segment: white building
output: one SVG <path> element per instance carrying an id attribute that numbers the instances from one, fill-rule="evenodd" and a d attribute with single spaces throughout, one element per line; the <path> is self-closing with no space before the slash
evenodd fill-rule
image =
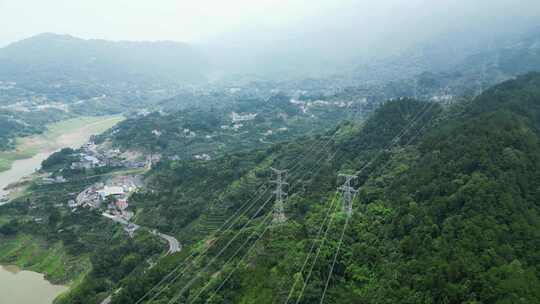
<path id="1" fill-rule="evenodd" d="M 244 115 L 234 112 L 232 112 L 231 115 L 232 122 L 234 123 L 242 121 L 247 121 L 255 119 L 258 114 L 256 113 L 248 113 Z"/>
<path id="2" fill-rule="evenodd" d="M 123 187 L 115 186 L 105 186 L 102 190 L 98 191 L 99 194 L 104 201 L 108 196 L 117 195 L 122 195 L 124 194 L 124 190 Z"/>

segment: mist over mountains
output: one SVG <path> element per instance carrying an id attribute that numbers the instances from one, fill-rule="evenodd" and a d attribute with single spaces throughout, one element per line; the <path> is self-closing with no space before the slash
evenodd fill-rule
<path id="1" fill-rule="evenodd" d="M 0 271 L 0 303 L 28 303 L 1 298 L 12 290 L 2 279 L 2 264 L 42 273 L 50 283 L 69 285 L 51 304 L 150 304 L 165 303 L 218 304 L 330 303 L 477 304 L 540 303 L 540 10 L 539 0 L 337 0 L 121 1 L 0 0 L 0 20 L 12 26 L 0 31 L 0 174 Z M 33 287 L 39 304 L 44 304 L 34 284 L 20 284 L 23 294 Z M 80 140 L 81 147 L 71 146 L 70 139 Z"/>
<path id="2" fill-rule="evenodd" d="M 337 46 L 319 47 L 311 37 L 298 35 L 295 43 L 294 35 L 275 40 L 268 44 L 253 42 L 253 46 L 199 45 L 167 41 L 159 42 L 138 42 L 94 40 L 86 40 L 66 35 L 42 34 L 8 45 L 0 50 L 0 80 L 20 82 L 45 81 L 52 82 L 95 82 L 112 84 L 129 83 L 144 84 L 161 82 L 191 84 L 211 81 L 262 80 L 294 80 L 308 78 L 325 78 L 338 77 L 353 84 L 360 82 L 386 82 L 410 78 L 425 72 L 459 71 L 468 70 L 482 62 L 502 60 L 500 64 L 510 75 L 536 70 L 529 59 L 518 65 L 515 60 L 537 57 L 540 43 L 540 29 L 532 27 L 498 35 L 486 36 L 479 32 L 473 33 L 454 32 L 445 34 L 391 54 L 367 55 L 360 50 L 357 55 L 347 54 L 347 49 L 339 57 L 331 48 L 336 47 L 337 52 L 344 49 Z M 306 39 L 312 42 L 305 43 Z"/>
<path id="3" fill-rule="evenodd" d="M 116 42 L 101 40 L 86 40 L 66 35 L 59 35 L 47 33 L 38 35 L 12 44 L 0 49 L 0 79 L 19 82 L 47 80 L 53 82 L 67 82 L 85 81 L 111 83 L 121 83 L 126 82 L 143 83 L 165 81 L 185 81 L 194 82 L 202 80 L 207 64 L 203 56 L 195 49 L 187 44 L 175 42 Z"/>

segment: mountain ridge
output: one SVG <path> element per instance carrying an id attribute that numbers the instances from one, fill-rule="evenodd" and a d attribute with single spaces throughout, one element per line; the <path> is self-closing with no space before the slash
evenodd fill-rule
<path id="1" fill-rule="evenodd" d="M 61 35 L 49 33 L 44 33 L 11 44 L 0 49 L 0 76 L 6 81 L 16 81 L 21 82 L 35 80 L 52 82 L 59 81 L 71 82 L 78 81 L 116 82 L 128 82 L 143 83 L 151 81 L 177 82 L 186 81 L 199 81 L 203 79 L 207 64 L 203 56 L 193 47 L 185 43 L 167 41 L 147 42 L 111 41 L 99 39 L 83 39 L 68 35 Z"/>

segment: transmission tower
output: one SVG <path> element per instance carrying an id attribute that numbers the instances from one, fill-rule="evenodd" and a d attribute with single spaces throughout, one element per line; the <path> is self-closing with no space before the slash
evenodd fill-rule
<path id="1" fill-rule="evenodd" d="M 343 209 L 349 217 L 350 216 L 352 215 L 352 206 L 353 200 L 358 191 L 358 190 L 354 189 L 352 185 L 353 180 L 359 178 L 355 175 L 343 174 L 339 174 L 338 177 L 341 177 L 345 179 L 345 181 L 343 185 L 337 188 L 340 192 L 341 190 L 342 195 Z"/>
<path id="2" fill-rule="evenodd" d="M 417 100 L 418 100 L 418 81 L 415 77 L 413 80 L 414 84 L 414 99 Z"/>
<path id="3" fill-rule="evenodd" d="M 283 187 L 288 185 L 288 183 L 284 181 L 287 179 L 287 170 L 280 170 L 273 168 L 270 169 L 275 173 L 277 179 L 270 181 L 276 184 L 276 189 L 274 192 L 276 200 L 274 205 L 273 214 L 273 218 L 272 222 L 276 224 L 285 222 L 286 218 L 284 208 L 284 202 L 287 197 L 287 194 Z"/>
<path id="4" fill-rule="evenodd" d="M 478 95 L 482 94 L 482 93 L 484 90 L 484 85 L 486 81 L 486 67 L 487 65 L 485 61 L 484 62 L 482 66 L 480 78 L 478 81 L 479 89 Z"/>

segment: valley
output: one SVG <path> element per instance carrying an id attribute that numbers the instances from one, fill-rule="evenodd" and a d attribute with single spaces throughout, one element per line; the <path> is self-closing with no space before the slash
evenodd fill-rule
<path id="1" fill-rule="evenodd" d="M 172 2 L 153 4 L 143 0 L 128 6 L 110 2 L 70 2 L 70 11 L 56 3 L 8 0 L 0 5 L 0 15 L 15 25 L 0 33 L 0 83 L 0 302 L 28 304 L 314 304 L 493 304 L 540 303 L 540 3 L 509 3 L 498 0 L 471 3 L 461 0 L 446 3 L 419 1 L 324 1 L 315 5 L 304 0 L 257 2 L 231 0 L 226 3 Z M 61 33 L 38 33 L 30 28 L 36 26 Z"/>
<path id="2" fill-rule="evenodd" d="M 134 117 L 119 124 L 79 150 L 64 150 L 53 155 L 42 169 L 53 177 L 62 176 L 67 182 L 53 183 L 32 182 L 28 193 L 4 207 L 3 235 L 27 233 L 40 236 L 49 247 L 60 239 L 66 259 L 77 261 L 81 255 L 89 257 L 93 269 L 78 279 L 81 283 L 56 301 L 70 303 L 92 298 L 97 303 L 107 298 L 111 303 L 129 303 L 158 300 L 213 298 L 252 302 L 283 300 L 289 296 L 303 297 L 308 302 L 319 297 L 316 286 L 323 284 L 337 244 L 344 242 L 344 253 L 332 275 L 351 283 L 345 293 L 335 291 L 336 285 L 330 285 L 327 296 L 345 302 L 360 297 L 370 302 L 381 293 L 386 297 L 393 296 L 353 278 L 351 272 L 377 278 L 377 286 L 411 271 L 401 259 L 424 259 L 419 251 L 412 251 L 409 242 L 419 242 L 403 234 L 417 225 L 429 225 L 438 231 L 447 229 L 453 213 L 452 196 L 446 205 L 430 205 L 428 201 L 434 190 L 420 185 L 438 188 L 437 170 L 447 170 L 455 182 L 453 191 L 468 191 L 482 186 L 477 179 L 500 166 L 507 168 L 506 162 L 529 162 L 529 166 L 536 166 L 535 158 L 511 158 L 516 153 L 523 156 L 525 149 L 535 149 L 536 104 L 511 96 L 538 96 L 540 85 L 538 74 L 530 74 L 497 86 L 472 99 L 447 103 L 425 102 L 404 98 L 386 102 L 363 120 L 336 122 L 336 126 L 318 135 L 288 138 L 269 147 L 261 146 L 254 151 L 232 150 L 198 160 L 189 140 L 182 149 L 162 145 L 159 150 L 145 145 L 146 137 L 175 142 L 187 134 L 190 141 L 202 132 L 191 125 L 187 133 L 182 123 L 190 124 L 189 115 L 196 117 L 201 113 L 184 113 L 178 123 L 170 123 L 176 114 Z M 476 165 L 469 158 L 473 150 L 459 144 L 470 124 L 476 124 L 472 136 L 485 132 L 501 141 L 500 155 Z M 282 211 L 284 222 L 277 224 L 270 219 L 277 217 L 272 203 L 271 168 L 289 168 L 287 192 L 289 196 Z M 358 195 L 347 208 L 338 206 L 340 192 L 334 192 L 342 181 L 338 174 L 354 174 Z M 74 197 L 101 183 L 109 186 L 92 190 L 98 194 L 107 189 L 117 197 L 102 198 L 95 202 L 78 201 Z M 112 188 L 129 184 L 129 174 L 139 175 L 144 180 L 139 189 L 128 196 L 124 205 L 122 195 Z M 138 158 L 152 166 L 133 171 L 119 156 L 139 146 Z M 507 262 L 508 272 L 515 267 L 525 275 L 534 270 L 524 270 L 533 257 L 517 250 L 513 255 L 524 263 Z M 519 213 L 534 209 L 528 195 L 535 196 L 534 191 L 520 199 L 524 205 L 507 206 Z M 420 205 L 450 214 L 439 219 L 428 214 L 416 214 Z M 77 165 L 79 153 L 98 160 L 95 165 Z M 124 132 L 133 132 L 132 126 L 137 126 L 138 133 L 151 135 L 124 141 Z M 436 151 L 451 138 L 458 153 Z M 494 177 L 494 182 L 508 183 L 512 171 Z M 414 287 L 416 291 L 435 298 L 424 283 Z M 300 275 L 314 276 L 301 293 Z M 471 291 L 455 294 L 444 286 L 446 297 L 462 298 Z M 475 150 L 494 149 L 481 140 L 476 140 Z M 298 270 L 303 259 L 317 272 Z M 445 241 L 446 233 L 431 231 L 429 235 Z M 511 140 L 513 132 L 525 132 L 518 142 Z M 327 254 L 320 258 L 308 249 L 312 247 Z M 273 277 L 261 277 L 260 273 L 276 269 Z M 187 286 L 197 291 L 190 296 L 181 292 Z M 443 167 L 438 157 L 457 159 L 443 161 L 451 167 Z M 182 269 L 184 275 L 177 278 L 180 264 L 191 265 Z M 263 119 L 252 125 L 244 123 L 247 130 L 253 130 Z M 471 221 L 476 221 L 474 214 L 477 207 L 471 206 Z M 275 114 L 258 110 L 262 118 Z M 105 246 L 103 236 L 112 241 L 113 246 Z M 415 223 L 408 219 L 413 215 L 422 221 Z M 360 268 L 357 261 L 364 261 L 369 267 Z M 164 290 L 157 292 L 150 287 L 155 284 Z M 273 296 L 270 291 L 277 288 L 283 291 Z M 391 256 L 390 252 L 398 250 L 400 258 Z M 314 234 L 326 230 L 324 239 Z M 438 135 L 442 132 L 459 132 L 454 135 Z M 537 213 L 530 213 L 531 226 Z M 109 284 L 114 284 L 107 292 L 101 291 Z M 423 191 L 413 195 L 411 187 Z M 480 263 L 471 257 L 466 263 Z M 341 227 L 347 231 L 340 239 Z M 483 272 L 496 266 L 488 264 Z M 291 279 L 289 271 L 298 271 Z M 404 296 L 398 292 L 394 301 Z M 500 212 L 498 206 L 489 212 Z M 516 238 L 514 244 L 525 244 Z M 466 245 L 459 250 L 472 250 Z M 521 281 L 532 277 L 516 277 Z M 171 287 L 181 293 L 169 292 Z M 491 243 L 496 249 L 501 243 Z M 123 209 L 131 215 L 126 218 Z"/>

